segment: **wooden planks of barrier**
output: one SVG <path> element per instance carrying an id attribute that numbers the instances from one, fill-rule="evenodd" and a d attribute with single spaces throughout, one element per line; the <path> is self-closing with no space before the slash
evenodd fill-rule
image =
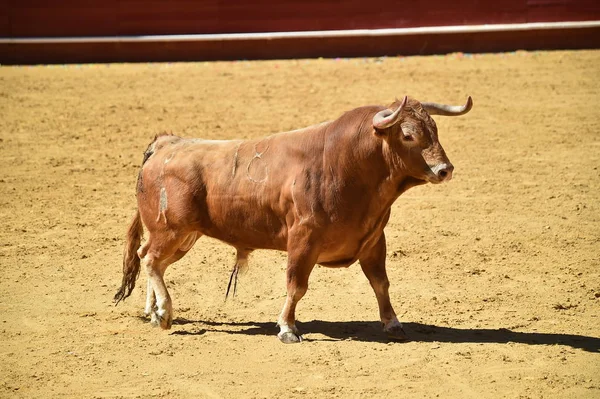
<path id="1" fill-rule="evenodd" d="M 494 2 L 482 2 L 473 0 L 413 2 L 397 4 L 351 0 L 342 3 L 326 0 L 301 2 L 294 0 L 243 2 L 172 0 L 168 2 L 156 0 L 63 0 L 49 3 L 43 0 L 0 0 L 3 4 L 0 8 L 0 64 L 174 61 L 332 57 L 432 54 L 455 52 L 486 52 L 545 49 L 573 49 L 596 48 L 600 47 L 600 2 L 587 0 L 506 0 Z"/>

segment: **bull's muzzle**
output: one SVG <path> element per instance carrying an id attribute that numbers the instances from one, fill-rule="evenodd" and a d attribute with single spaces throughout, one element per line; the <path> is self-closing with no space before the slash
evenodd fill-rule
<path id="1" fill-rule="evenodd" d="M 431 167 L 431 172 L 433 179 L 432 183 L 437 183 L 446 182 L 451 180 L 454 168 L 452 164 L 448 162 L 449 163 L 441 163 Z"/>

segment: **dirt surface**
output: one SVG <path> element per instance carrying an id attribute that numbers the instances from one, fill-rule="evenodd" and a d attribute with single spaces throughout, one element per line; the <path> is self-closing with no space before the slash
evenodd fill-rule
<path id="1" fill-rule="evenodd" d="M 370 59 L 168 64 L 0 67 L 0 261 L 2 266 L 0 298 L 0 397 L 19 397 L 314 398 L 418 397 L 477 398 L 600 397 L 600 82 L 600 50 Z M 132 296 L 115 308 L 111 300 L 121 280 L 121 256 L 125 230 L 135 208 L 135 182 L 143 151 L 156 133 L 167 130 L 184 136 L 222 139 L 257 137 L 333 119 L 345 111 L 366 104 L 387 104 L 406 93 L 421 100 L 461 104 L 471 94 L 475 104 L 470 114 L 454 118 L 436 117 L 443 146 L 457 169 L 450 184 L 415 187 L 397 200 L 387 230 L 391 298 L 412 342 L 389 343 L 380 328 L 375 296 L 357 264 L 347 269 L 315 268 L 308 292 L 296 311 L 305 340 L 297 346 L 279 343 L 275 321 L 285 299 L 285 253 L 257 251 L 250 260 L 250 271 L 241 277 L 236 298 L 223 302 L 234 255 L 233 248 L 203 237 L 186 257 L 169 268 L 166 278 L 175 306 L 175 324 L 170 332 L 152 328 L 143 315 L 146 278 L 142 275 Z"/>

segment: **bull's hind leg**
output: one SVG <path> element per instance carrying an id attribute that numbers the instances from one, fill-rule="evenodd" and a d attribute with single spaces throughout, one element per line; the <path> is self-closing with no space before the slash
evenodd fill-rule
<path id="1" fill-rule="evenodd" d="M 144 312 L 145 316 L 150 317 L 156 308 L 156 298 L 153 287 L 152 286 L 150 278 L 148 278 L 147 281 L 146 303 Z"/>
<path id="2" fill-rule="evenodd" d="M 160 325 L 164 329 L 168 329 L 171 327 L 173 318 L 172 301 L 164 281 L 164 274 L 168 266 L 173 263 L 182 258 L 191 248 L 200 235 L 196 233 L 192 233 L 172 245 L 165 245 L 165 241 L 155 248 L 152 244 L 152 237 L 149 238 L 147 243 L 140 251 L 141 260 L 148 277 L 148 287 L 145 313 L 151 317 L 151 323 L 156 326 Z"/>
<path id="3" fill-rule="evenodd" d="M 144 312 L 145 316 L 150 317 L 156 308 L 156 296 L 153 289 L 150 278 L 148 276 L 147 281 L 146 302 Z M 142 260 L 147 255 L 149 245 L 149 241 L 147 241 L 138 249 L 137 253 L 138 257 Z"/>
<path id="4" fill-rule="evenodd" d="M 375 293 L 378 303 L 381 321 L 384 327 L 384 332 L 391 338 L 398 340 L 406 340 L 407 338 L 401 325 L 391 304 L 389 294 L 389 282 L 385 268 L 386 246 L 385 236 L 382 234 L 379 240 L 372 249 L 361 256 L 359 260 L 362 269 L 369 281 Z"/>
<path id="5" fill-rule="evenodd" d="M 154 304 L 150 304 L 151 323 L 156 326 L 160 325 L 164 329 L 169 329 L 172 324 L 172 302 L 165 283 L 164 282 L 164 274 L 166 267 L 162 263 L 160 258 L 149 252 L 142 260 L 142 265 L 145 269 L 148 277 L 149 288 L 152 292 L 147 296 L 154 297 Z M 152 303 L 152 298 L 149 299 Z"/>
<path id="6" fill-rule="evenodd" d="M 156 297 L 151 282 L 149 278 L 147 278 L 147 282 L 146 301 L 144 313 L 149 318 L 156 307 Z M 148 247 L 149 241 L 145 241 L 147 242 L 138 249 L 137 254 L 140 259 L 143 259 L 146 255 L 148 251 Z"/>
<path id="7" fill-rule="evenodd" d="M 157 309 L 157 305 L 156 296 L 153 286 L 152 281 L 148 273 L 147 285 L 147 289 L 146 302 L 144 313 L 147 317 L 151 317 L 154 325 L 159 323 L 155 321 L 156 316 L 155 313 Z M 188 251 L 178 251 L 172 256 L 164 261 L 162 266 L 165 270 L 169 265 L 182 258 Z"/>

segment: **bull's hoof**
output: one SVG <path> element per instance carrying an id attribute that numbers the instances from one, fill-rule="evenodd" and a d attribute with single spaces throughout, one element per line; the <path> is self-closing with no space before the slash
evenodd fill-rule
<path id="1" fill-rule="evenodd" d="M 156 327 L 160 326 L 162 329 L 167 330 L 171 328 L 172 324 L 172 316 L 171 316 L 165 312 L 165 313 L 161 315 L 158 311 L 156 311 L 152 313 L 151 318 L 151 325 L 155 327 Z"/>
<path id="2" fill-rule="evenodd" d="M 288 344 L 295 343 L 299 343 L 302 341 L 302 337 L 299 335 L 297 335 L 290 331 L 285 331 L 287 332 L 280 332 L 278 335 L 279 340 L 283 343 Z"/>
<path id="3" fill-rule="evenodd" d="M 402 342 L 404 341 L 408 341 L 409 339 L 407 335 L 401 325 L 396 325 L 392 327 L 385 330 L 383 331 L 385 332 L 389 339 L 396 341 Z"/>

